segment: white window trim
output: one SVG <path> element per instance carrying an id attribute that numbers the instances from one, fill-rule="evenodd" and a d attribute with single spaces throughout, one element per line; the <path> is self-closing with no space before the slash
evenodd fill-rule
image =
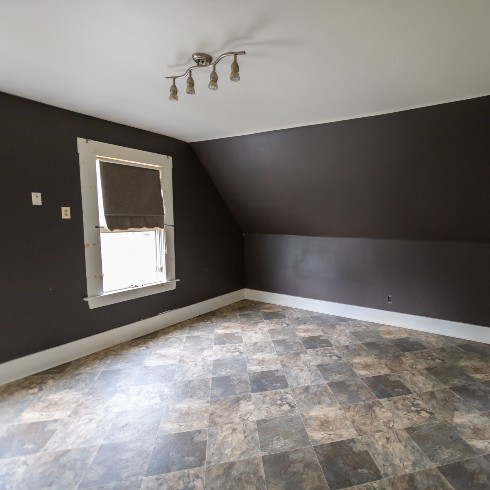
<path id="1" fill-rule="evenodd" d="M 175 289 L 177 280 L 175 276 L 175 263 L 173 205 L 172 176 L 172 157 L 95 141 L 81 138 L 77 138 L 77 144 L 80 162 L 80 170 L 82 201 L 87 284 L 87 296 L 86 300 L 91 309 Z M 162 188 L 165 211 L 165 238 L 167 252 L 165 256 L 166 268 L 166 278 L 164 282 L 146 285 L 136 288 L 114 291 L 104 293 L 103 287 L 102 263 L 99 224 L 99 215 L 97 191 L 96 161 L 102 157 L 130 162 L 139 162 L 160 167 L 162 174 Z"/>

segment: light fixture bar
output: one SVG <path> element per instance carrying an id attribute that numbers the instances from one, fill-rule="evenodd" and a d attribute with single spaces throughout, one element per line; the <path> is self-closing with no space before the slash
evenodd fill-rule
<path id="1" fill-rule="evenodd" d="M 183 74 L 174 76 L 167 76 L 166 79 L 171 79 L 172 83 L 170 90 L 169 100 L 177 102 L 179 100 L 178 95 L 178 89 L 176 85 L 176 79 L 188 76 L 186 84 L 186 93 L 190 95 L 195 94 L 194 81 L 192 74 L 193 70 L 205 67 L 211 67 L 212 71 L 210 75 L 210 80 L 207 87 L 212 90 L 218 90 L 218 75 L 216 71 L 216 65 L 224 58 L 230 56 L 234 57 L 231 67 L 230 80 L 237 83 L 240 79 L 239 70 L 239 66 L 237 62 L 237 56 L 246 54 L 245 51 L 237 51 L 235 52 L 227 52 L 219 55 L 214 62 L 210 54 L 197 52 L 192 55 L 193 60 L 195 61 L 196 65 L 189 67 Z"/>
<path id="2" fill-rule="evenodd" d="M 247 53 L 244 51 L 237 51 L 235 52 L 227 52 L 222 54 L 217 57 L 215 61 L 204 62 L 204 63 L 200 60 L 212 60 L 211 56 L 204 53 L 196 53 L 193 55 L 193 59 L 196 61 L 196 65 L 192 66 L 186 70 L 183 74 L 176 76 L 168 76 L 164 78 L 168 79 L 172 79 L 174 80 L 179 78 L 184 77 L 192 70 L 199 68 L 208 67 L 214 67 L 224 58 L 230 56 L 235 56 L 244 55 Z M 195 55 L 201 56 L 198 59 L 194 58 Z"/>

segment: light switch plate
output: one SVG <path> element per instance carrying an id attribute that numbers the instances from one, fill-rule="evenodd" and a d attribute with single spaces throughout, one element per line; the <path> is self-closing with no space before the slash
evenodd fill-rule
<path id="1" fill-rule="evenodd" d="M 35 205 L 42 205 L 42 201 L 41 194 L 40 192 L 33 192 L 31 193 L 32 199 L 32 204 Z"/>
<path id="2" fill-rule="evenodd" d="M 61 207 L 62 220 L 63 219 L 71 219 L 71 214 L 70 207 Z"/>

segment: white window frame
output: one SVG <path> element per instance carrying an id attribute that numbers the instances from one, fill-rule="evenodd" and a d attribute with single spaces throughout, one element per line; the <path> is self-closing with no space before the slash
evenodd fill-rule
<path id="1" fill-rule="evenodd" d="M 84 232 L 84 239 L 87 285 L 87 300 L 90 309 L 176 289 L 174 235 L 172 173 L 172 157 L 81 138 L 77 138 L 77 144 L 79 156 Z M 97 180 L 97 160 L 114 161 L 122 163 L 151 165 L 160 169 L 165 213 L 165 243 L 166 247 L 165 260 L 166 279 L 162 282 L 133 288 L 108 292 L 104 292 L 103 287 L 102 261 L 99 222 L 99 214 Z"/>

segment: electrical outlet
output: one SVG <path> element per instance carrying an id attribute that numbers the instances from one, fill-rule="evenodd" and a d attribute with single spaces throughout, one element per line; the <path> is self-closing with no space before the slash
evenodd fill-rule
<path id="1" fill-rule="evenodd" d="M 33 192 L 31 193 L 32 199 L 32 204 L 35 205 L 42 205 L 42 201 L 41 194 L 40 192 Z"/>
<path id="2" fill-rule="evenodd" d="M 61 211 L 62 219 L 71 219 L 71 214 L 70 207 L 61 207 Z"/>

